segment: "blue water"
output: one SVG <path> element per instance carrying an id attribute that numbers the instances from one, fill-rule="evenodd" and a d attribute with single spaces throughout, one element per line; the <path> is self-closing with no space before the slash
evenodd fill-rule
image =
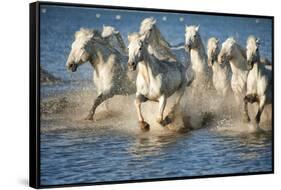
<path id="1" fill-rule="evenodd" d="M 208 127 L 182 134 L 167 131 L 163 133 L 142 133 L 134 126 L 128 126 L 136 130 L 119 130 L 123 127 L 127 128 L 125 121 L 117 126 L 116 122 L 107 122 L 99 121 L 97 125 L 78 121 L 73 122 L 64 118 L 65 113 L 61 114 L 50 115 L 41 118 L 41 185 L 49 185 L 83 183 L 137 179 L 146 179 L 219 174 L 240 173 L 268 171 L 272 171 L 272 137 L 270 132 L 260 134 L 223 132 Z M 81 27 L 96 28 L 100 29 L 103 24 L 115 26 L 121 33 L 126 43 L 128 34 L 138 31 L 140 22 L 147 17 L 153 17 L 157 19 L 157 25 L 165 38 L 173 45 L 182 44 L 184 40 L 184 26 L 193 24 L 200 25 L 200 32 L 205 44 L 210 36 L 216 36 L 222 41 L 231 36 L 235 37 L 241 45 L 245 45 L 248 35 L 253 34 L 261 39 L 261 54 L 272 60 L 271 20 L 264 19 L 198 15 L 132 11 L 128 12 L 102 9 L 47 6 L 41 6 L 40 58 L 41 66 L 50 73 L 62 79 L 62 83 L 51 85 L 41 85 L 41 100 L 44 101 L 46 97 L 55 97 L 60 94 L 71 98 L 71 92 L 79 93 L 82 88 L 95 88 L 89 83 L 92 79 L 92 69 L 89 64 L 83 64 L 74 75 L 68 73 L 65 67 L 66 60 L 76 31 Z M 117 20 L 115 15 L 120 15 L 121 19 Z M 95 14 L 101 14 L 98 19 Z M 181 57 L 182 52 L 176 54 Z"/>

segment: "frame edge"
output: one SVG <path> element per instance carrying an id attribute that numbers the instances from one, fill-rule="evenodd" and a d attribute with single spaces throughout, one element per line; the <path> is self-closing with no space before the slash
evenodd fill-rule
<path id="1" fill-rule="evenodd" d="M 39 152 L 38 151 L 38 127 L 37 123 L 38 119 L 37 110 L 37 93 L 38 87 L 37 83 L 38 77 L 38 48 L 38 38 L 37 40 L 38 32 L 38 10 L 39 2 L 34 2 L 29 4 L 29 73 L 30 71 L 29 78 L 29 186 L 35 188 L 40 188 L 39 181 L 40 177 L 39 170 L 40 165 L 38 159 Z"/>

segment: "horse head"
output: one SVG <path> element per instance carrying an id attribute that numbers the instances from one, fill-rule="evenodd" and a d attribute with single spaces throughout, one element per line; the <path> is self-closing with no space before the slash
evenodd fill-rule
<path id="1" fill-rule="evenodd" d="M 260 42 L 259 44 L 259 39 L 258 39 L 254 36 L 249 36 L 247 40 L 246 50 L 247 62 L 247 63 L 250 68 L 250 71 L 253 67 L 254 63 L 255 63 L 259 62 L 260 58 L 259 52 L 259 48 Z"/>
<path id="2" fill-rule="evenodd" d="M 73 72 L 77 71 L 78 66 L 82 65 L 82 64 L 92 60 L 94 55 L 93 54 L 93 45 L 96 40 L 101 40 L 101 36 L 99 31 L 82 28 L 80 30 L 75 33 L 75 39 L 71 46 L 71 50 L 68 57 L 66 64 L 66 67 Z"/>
<path id="3" fill-rule="evenodd" d="M 186 26 L 185 29 L 185 47 L 186 51 L 190 51 L 191 49 L 195 49 L 199 47 L 200 40 L 199 27 L 200 26 Z"/>
<path id="4" fill-rule="evenodd" d="M 140 27 L 139 33 L 141 36 L 145 36 L 147 40 L 151 40 L 150 39 L 153 35 L 154 31 L 155 32 L 156 27 L 155 23 L 156 25 L 156 19 L 155 19 L 152 17 L 148 18 L 147 18 L 142 21 Z"/>
<path id="5" fill-rule="evenodd" d="M 144 60 L 144 53 L 147 48 L 148 45 L 145 39 L 146 39 L 145 36 L 141 36 L 137 33 L 134 33 L 128 36 L 129 45 L 128 46 L 128 52 L 129 56 L 128 61 L 128 66 L 129 70 L 133 71 L 136 70 L 137 65 L 139 62 Z"/>
<path id="6" fill-rule="evenodd" d="M 231 37 L 226 40 L 226 41 L 222 43 L 222 47 L 218 56 L 218 62 L 221 64 L 227 62 L 229 62 L 233 57 L 235 53 L 236 45 L 236 40 L 235 42 L 234 38 Z"/>
<path id="7" fill-rule="evenodd" d="M 217 59 L 219 52 L 219 40 L 214 37 L 213 37 L 208 40 L 207 48 L 208 64 L 210 66 L 212 66 Z"/>

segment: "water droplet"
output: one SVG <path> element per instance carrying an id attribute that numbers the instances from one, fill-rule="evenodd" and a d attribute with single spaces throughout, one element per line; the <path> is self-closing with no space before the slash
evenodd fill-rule
<path id="1" fill-rule="evenodd" d="M 100 18 L 101 14 L 97 13 L 96 16 L 96 18 Z"/>
<path id="2" fill-rule="evenodd" d="M 164 15 L 162 18 L 163 21 L 166 21 L 167 19 L 166 15 L 165 17 Z"/>
<path id="3" fill-rule="evenodd" d="M 116 18 L 115 16 L 116 20 L 120 20 L 121 19 L 121 15 L 116 15 Z"/>
<path id="4" fill-rule="evenodd" d="M 181 16 L 179 19 L 180 22 L 183 22 L 184 20 L 183 16 L 182 18 Z"/>
<path id="5" fill-rule="evenodd" d="M 41 11 L 41 12 L 45 14 L 47 12 L 46 8 L 42 8 Z"/>

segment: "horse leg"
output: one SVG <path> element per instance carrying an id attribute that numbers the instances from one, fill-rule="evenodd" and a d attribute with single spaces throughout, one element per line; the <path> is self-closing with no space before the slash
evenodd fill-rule
<path id="1" fill-rule="evenodd" d="M 108 100 L 104 101 L 102 104 L 104 107 L 105 111 L 108 111 L 109 110 L 108 105 L 108 103 L 109 105 Z"/>
<path id="2" fill-rule="evenodd" d="M 163 119 L 163 115 L 167 100 L 165 96 L 166 95 L 162 95 L 159 99 L 158 102 L 159 100 L 159 116 L 158 116 L 156 121 L 162 125 L 163 126 L 167 125 L 166 124 L 164 120 Z"/>
<path id="3" fill-rule="evenodd" d="M 248 95 L 244 97 L 244 110 L 243 117 L 243 121 L 246 123 L 250 122 L 250 118 L 248 112 L 248 99 L 250 98 L 246 97 L 250 95 Z"/>
<path id="4" fill-rule="evenodd" d="M 144 121 L 144 119 L 141 112 L 141 103 L 145 102 L 146 100 L 147 102 L 147 98 L 140 94 L 137 94 L 135 101 L 135 105 L 137 112 L 139 123 L 139 125 L 142 131 L 148 131 L 150 127 L 148 123 Z"/>
<path id="5" fill-rule="evenodd" d="M 98 95 L 98 96 L 95 100 L 93 105 L 88 115 L 85 119 L 86 120 L 93 120 L 93 117 L 95 113 L 96 109 L 101 103 L 110 98 L 114 96 L 114 94 L 110 92 L 102 92 L 102 93 Z"/>
<path id="6" fill-rule="evenodd" d="M 260 122 L 261 115 L 264 109 L 266 98 L 267 97 L 263 96 L 259 98 L 259 106 L 257 114 L 255 118 L 256 123 L 259 124 Z"/>
<path id="7" fill-rule="evenodd" d="M 177 107 L 178 105 L 179 107 L 180 102 L 185 90 L 185 87 L 184 86 L 177 91 L 176 92 L 176 96 L 177 94 L 176 100 L 172 107 L 171 107 L 169 112 L 165 119 L 166 120 L 170 120 L 172 121 L 174 119 L 175 115 L 175 111 Z"/>
<path id="8" fill-rule="evenodd" d="M 257 94 L 249 94 L 245 96 L 244 99 L 244 121 L 246 122 L 250 122 L 250 118 L 248 114 L 248 103 L 251 103 L 252 104 L 256 102 L 260 102 L 259 98 L 258 98 Z"/>

